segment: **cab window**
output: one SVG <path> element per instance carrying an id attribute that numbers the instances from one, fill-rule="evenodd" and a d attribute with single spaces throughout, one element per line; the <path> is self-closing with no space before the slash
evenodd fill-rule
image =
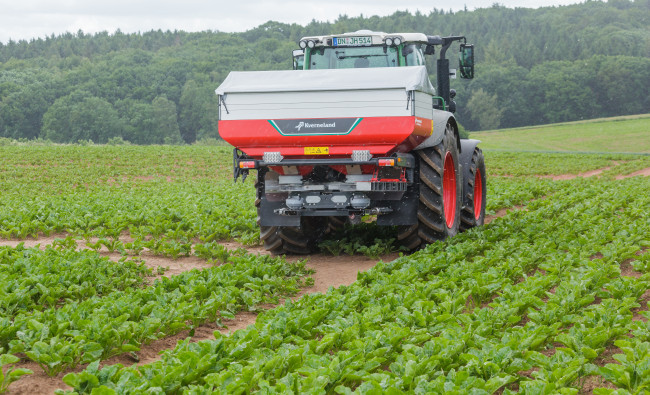
<path id="1" fill-rule="evenodd" d="M 355 68 L 398 67 L 398 61 L 397 50 L 395 47 L 373 46 L 367 47 L 328 47 L 314 48 L 310 50 L 310 56 L 309 69 L 332 69 Z"/>
<path id="2" fill-rule="evenodd" d="M 422 50 L 422 44 L 408 44 L 403 47 L 403 53 L 406 62 L 405 66 L 416 66 L 425 65 L 425 59 Z"/>

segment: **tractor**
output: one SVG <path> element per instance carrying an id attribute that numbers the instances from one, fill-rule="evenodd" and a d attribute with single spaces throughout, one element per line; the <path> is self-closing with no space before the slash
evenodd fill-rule
<path id="1" fill-rule="evenodd" d="M 302 38 L 293 54 L 293 70 L 241 72 L 231 72 L 216 90 L 219 104 L 219 133 L 224 140 L 233 145 L 234 178 L 245 180 L 251 169 L 257 170 L 256 199 L 260 237 L 266 249 L 274 254 L 307 254 L 313 252 L 324 235 L 349 223 L 356 223 L 364 216 L 374 216 L 378 226 L 396 226 L 399 243 L 411 251 L 484 223 L 486 198 L 486 177 L 484 157 L 477 140 L 461 139 L 456 118 L 455 90 L 450 89 L 450 81 L 456 74 L 446 57 L 449 47 L 458 42 L 458 75 L 470 79 L 474 77 L 474 47 L 462 36 L 442 36 L 417 33 L 385 33 L 362 30 L 350 33 Z M 437 87 L 432 86 L 425 60 L 436 53 L 437 46 L 440 53 L 436 63 Z"/>

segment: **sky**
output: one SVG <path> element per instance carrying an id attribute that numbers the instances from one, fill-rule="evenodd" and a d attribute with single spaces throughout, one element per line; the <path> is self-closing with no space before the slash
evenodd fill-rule
<path id="1" fill-rule="evenodd" d="M 313 20 L 334 22 L 341 14 L 351 17 L 376 15 L 385 16 L 400 11 L 420 12 L 427 14 L 435 8 L 456 11 L 466 8 L 470 10 L 489 7 L 495 3 L 511 8 L 518 7 L 533 8 L 574 4 L 582 2 L 578 0 L 467 0 L 463 1 L 417 0 L 301 0 L 273 1 L 251 0 L 109 0 L 0 0 L 0 42 L 27 40 L 81 30 L 85 33 L 95 33 L 103 31 L 113 33 L 118 29 L 125 33 L 142 32 L 161 29 L 166 30 L 239 32 L 248 30 L 271 20 L 286 23 L 296 23 L 304 26 Z"/>

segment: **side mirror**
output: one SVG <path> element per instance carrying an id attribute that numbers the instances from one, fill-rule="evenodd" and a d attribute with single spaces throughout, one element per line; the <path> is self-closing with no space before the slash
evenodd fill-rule
<path id="1" fill-rule="evenodd" d="M 424 55 L 431 55 L 435 54 L 435 46 L 430 44 L 427 44 L 425 48 Z"/>
<path id="2" fill-rule="evenodd" d="M 292 57 L 293 55 L 293 70 L 303 70 L 304 68 L 304 50 L 300 49 L 296 50 L 293 50 Z"/>
<path id="3" fill-rule="evenodd" d="M 459 61 L 459 66 L 460 74 L 461 78 L 468 79 L 474 79 L 474 46 L 471 44 L 460 44 Z"/>

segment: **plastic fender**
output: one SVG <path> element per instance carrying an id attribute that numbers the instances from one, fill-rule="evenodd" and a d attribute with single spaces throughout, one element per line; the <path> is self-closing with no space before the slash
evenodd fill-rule
<path id="1" fill-rule="evenodd" d="M 435 146 L 439 144 L 442 140 L 446 126 L 449 122 L 453 125 L 455 130 L 457 130 L 457 124 L 455 118 L 453 114 L 447 111 L 440 110 L 434 109 L 433 114 L 433 131 L 430 137 L 429 137 L 415 148 L 417 150 L 421 149 Z M 461 149 L 460 144 L 458 149 Z M 458 139 L 458 133 L 457 136 Z"/>

